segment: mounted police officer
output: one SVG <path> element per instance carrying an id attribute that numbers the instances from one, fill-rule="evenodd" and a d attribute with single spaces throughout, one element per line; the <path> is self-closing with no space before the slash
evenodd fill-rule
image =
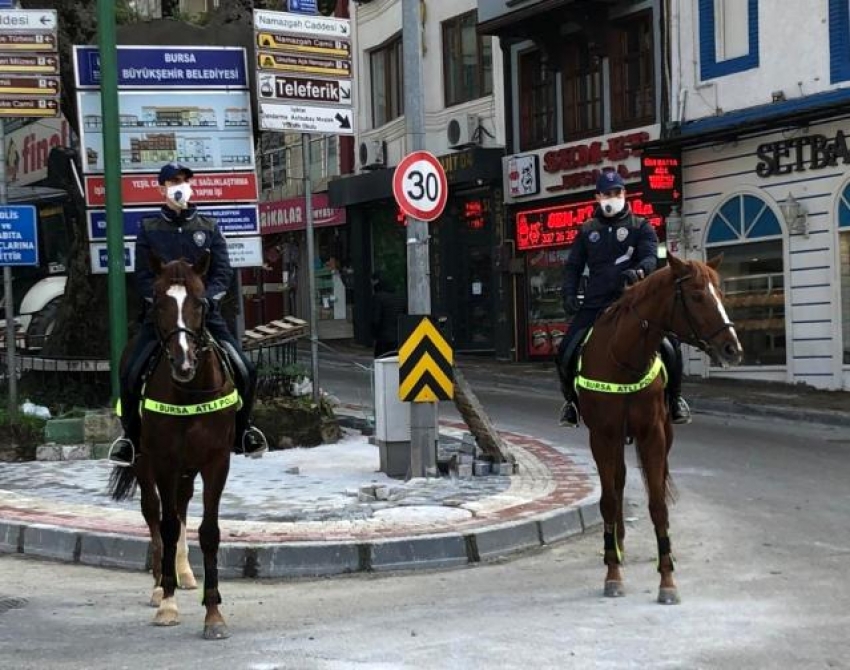
<path id="1" fill-rule="evenodd" d="M 657 236 L 647 220 L 633 214 L 625 198 L 625 183 L 615 170 L 605 169 L 596 183 L 597 204 L 593 218 L 583 224 L 565 266 L 563 294 L 565 312 L 574 317 L 556 355 L 556 364 L 565 401 L 560 418 L 561 425 L 577 426 L 579 417 L 574 386 L 576 353 L 584 336 L 599 314 L 617 299 L 625 288 L 650 274 L 657 266 Z M 690 408 L 681 396 L 682 358 L 679 342 L 668 335 L 662 342 L 661 355 L 668 372 L 668 394 L 672 423 L 682 424 L 691 422 Z M 578 300 L 578 286 L 586 265 L 589 273 L 583 301 Z"/>
<path id="2" fill-rule="evenodd" d="M 145 301 L 145 316 L 131 352 L 121 372 L 121 398 L 123 435 L 112 444 L 108 459 L 116 465 L 129 466 L 134 462 L 141 429 L 141 418 L 138 411 L 142 379 L 151 356 L 158 346 L 158 339 L 151 313 L 154 277 L 149 260 L 151 252 L 165 262 L 183 258 L 193 264 L 206 250 L 210 253 L 209 269 L 205 278 L 206 296 L 206 329 L 225 351 L 232 362 L 234 380 L 243 403 L 236 416 L 236 437 L 235 452 L 253 456 L 259 455 L 268 448 L 262 431 L 251 425 L 250 418 L 256 386 L 256 369 L 228 328 L 219 308 L 219 303 L 226 293 L 233 276 L 225 240 L 215 221 L 199 213 L 196 206 L 191 203 L 192 191 L 190 181 L 194 174 L 188 167 L 171 162 L 160 169 L 158 180 L 165 202 L 158 216 L 143 218 L 136 242 L 135 277 L 139 294 Z"/>

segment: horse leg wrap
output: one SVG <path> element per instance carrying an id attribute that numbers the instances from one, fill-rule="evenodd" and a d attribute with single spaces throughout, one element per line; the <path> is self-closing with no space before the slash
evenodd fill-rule
<path id="1" fill-rule="evenodd" d="M 622 554 L 617 541 L 616 532 L 616 525 L 610 527 L 610 531 L 607 526 L 603 533 L 604 543 L 605 562 L 607 565 L 609 561 L 609 557 L 612 557 L 614 563 L 618 564 L 622 563 Z"/>
<path id="2" fill-rule="evenodd" d="M 671 551 L 671 544 L 669 536 L 662 537 L 657 537 L 658 557 L 658 564 L 657 568 L 659 572 L 661 572 L 662 566 L 662 562 L 665 557 L 669 559 L 669 568 L 672 572 L 674 569 L 674 558 Z"/>
<path id="3" fill-rule="evenodd" d="M 210 590 L 205 590 L 201 605 L 206 606 L 212 604 L 219 605 L 222 603 L 222 599 L 218 589 L 214 589 Z M 210 603 L 210 600 L 215 601 Z"/>

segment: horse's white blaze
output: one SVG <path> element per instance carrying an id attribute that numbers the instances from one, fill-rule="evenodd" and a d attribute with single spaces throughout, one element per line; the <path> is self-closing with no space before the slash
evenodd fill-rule
<path id="1" fill-rule="evenodd" d="M 177 323 L 178 328 L 186 328 L 183 316 L 183 309 L 187 294 L 185 286 L 176 284 L 169 287 L 166 293 L 176 301 L 178 318 Z M 192 367 L 189 358 L 188 339 L 185 332 L 178 333 L 178 342 L 183 352 L 184 356 L 182 368 L 187 371 Z"/>
<path id="2" fill-rule="evenodd" d="M 725 323 L 731 323 L 726 311 L 714 286 L 714 285 L 708 281 L 709 291 L 714 300 L 715 300 L 716 306 L 721 316 Z M 739 350 L 742 349 L 741 345 L 736 332 L 733 326 L 730 326 L 729 329 L 735 340 Z"/>

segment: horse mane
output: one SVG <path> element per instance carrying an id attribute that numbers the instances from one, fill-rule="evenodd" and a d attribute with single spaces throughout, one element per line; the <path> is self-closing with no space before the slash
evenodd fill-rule
<path id="1" fill-rule="evenodd" d="M 617 319 L 621 313 L 629 311 L 634 305 L 640 302 L 649 295 L 656 294 L 660 284 L 664 282 L 671 271 L 668 265 L 649 274 L 646 278 L 625 289 L 620 297 L 606 309 L 602 313 L 597 320 L 598 324 Z"/>

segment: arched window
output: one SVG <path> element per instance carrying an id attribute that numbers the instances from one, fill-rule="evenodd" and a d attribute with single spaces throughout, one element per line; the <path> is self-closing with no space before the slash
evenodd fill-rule
<path id="1" fill-rule="evenodd" d="M 708 259 L 722 252 L 723 260 L 719 270 L 723 281 L 724 302 L 744 348 L 744 365 L 782 365 L 786 364 L 783 231 L 775 213 L 763 199 L 753 195 L 745 194 L 732 196 L 722 204 L 709 221 L 706 238 L 706 251 Z"/>
<path id="2" fill-rule="evenodd" d="M 838 207 L 839 248 L 840 285 L 841 289 L 843 349 L 843 364 L 850 364 L 850 184 L 847 184 L 841 194 Z"/>

